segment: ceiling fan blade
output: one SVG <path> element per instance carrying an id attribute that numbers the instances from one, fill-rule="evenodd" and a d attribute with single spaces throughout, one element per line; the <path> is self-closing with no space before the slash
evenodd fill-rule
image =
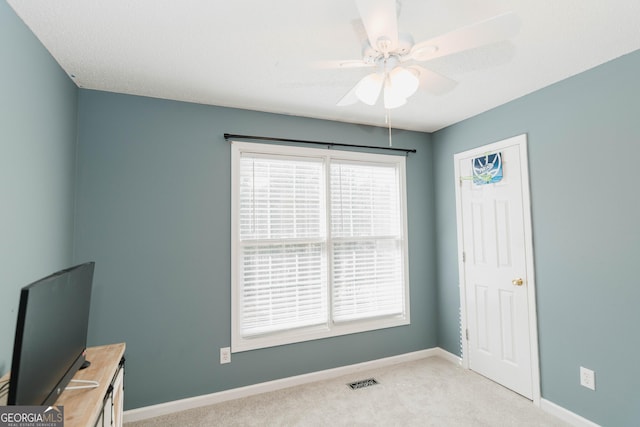
<path id="1" fill-rule="evenodd" d="M 389 51 L 393 51 L 398 45 L 397 15 L 396 10 L 396 0 L 356 0 L 356 4 L 363 24 L 367 34 L 370 46 L 382 52 Z"/>
<path id="2" fill-rule="evenodd" d="M 336 105 L 339 106 L 346 106 L 354 104 L 358 102 L 359 101 L 356 95 L 356 93 L 357 85 L 356 85 L 340 99 Z"/>
<path id="3" fill-rule="evenodd" d="M 449 55 L 482 46 L 507 39 L 514 36 L 519 30 L 521 23 L 519 17 L 511 11 L 494 17 L 450 32 L 426 41 L 416 43 L 413 47 L 410 54 L 412 59 L 419 61 L 425 61 Z"/>
<path id="4" fill-rule="evenodd" d="M 425 68 L 417 65 L 407 67 L 415 70 L 419 73 L 420 87 L 429 92 L 435 95 L 441 95 L 452 90 L 457 85 L 456 81 L 431 70 Z"/>
<path id="5" fill-rule="evenodd" d="M 310 64 L 313 68 L 318 69 L 344 69 L 359 68 L 372 67 L 376 64 L 371 64 L 367 63 L 362 60 L 326 60 L 322 61 L 315 61 Z"/>

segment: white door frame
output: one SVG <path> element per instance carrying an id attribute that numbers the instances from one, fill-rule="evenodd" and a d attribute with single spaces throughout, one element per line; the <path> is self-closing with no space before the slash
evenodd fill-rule
<path id="1" fill-rule="evenodd" d="M 463 254 L 462 206 L 460 185 L 462 181 L 459 168 L 459 159 L 501 150 L 509 146 L 520 145 L 520 164 L 521 168 L 524 223 L 525 259 L 527 274 L 527 283 L 530 337 L 532 393 L 534 405 L 540 406 L 541 395 L 540 390 L 540 378 L 539 363 L 536 301 L 531 213 L 527 145 L 527 134 L 520 135 L 460 153 L 454 154 L 457 234 L 460 304 L 461 348 L 462 352 L 461 363 L 463 368 L 469 369 L 468 350 L 468 342 L 466 338 L 467 323 L 465 283 L 466 284 Z"/>

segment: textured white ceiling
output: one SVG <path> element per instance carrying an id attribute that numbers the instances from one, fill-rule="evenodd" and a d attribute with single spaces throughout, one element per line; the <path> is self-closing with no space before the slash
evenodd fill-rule
<path id="1" fill-rule="evenodd" d="M 370 69 L 327 69 L 322 61 L 361 59 L 361 46 L 365 38 L 353 0 L 226 0 L 7 0 L 13 8 L 78 85 L 84 88 L 380 126 L 385 126 L 385 113 L 382 105 L 370 106 L 359 104 L 340 108 L 334 104 Z M 512 40 L 420 64 L 460 82 L 452 91 L 437 96 L 421 91 L 412 97 L 405 106 L 392 110 L 392 127 L 433 132 L 640 48 L 640 0 L 404 0 L 399 2 L 399 31 L 411 33 L 418 42 L 508 11 L 514 11 L 523 22 L 519 34 Z"/>

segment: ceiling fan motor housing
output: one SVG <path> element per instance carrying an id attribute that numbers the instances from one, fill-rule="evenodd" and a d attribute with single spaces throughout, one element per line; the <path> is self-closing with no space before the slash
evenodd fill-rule
<path id="1" fill-rule="evenodd" d="M 379 59 L 384 57 L 385 55 L 402 57 L 403 56 L 409 54 L 414 43 L 411 35 L 404 33 L 398 33 L 398 42 L 396 48 L 392 47 L 388 52 L 381 50 L 377 47 L 374 47 L 366 40 L 363 46 L 363 61 L 368 64 L 375 64 Z M 383 44 L 388 40 L 380 40 L 379 44 Z"/>

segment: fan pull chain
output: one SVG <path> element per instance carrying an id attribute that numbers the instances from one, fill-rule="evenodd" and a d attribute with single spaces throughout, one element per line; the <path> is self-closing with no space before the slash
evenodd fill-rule
<path id="1" fill-rule="evenodd" d="M 388 125 L 389 145 L 389 147 L 392 147 L 392 135 L 391 116 L 391 111 L 390 109 L 386 109 L 386 111 L 385 120 Z"/>

